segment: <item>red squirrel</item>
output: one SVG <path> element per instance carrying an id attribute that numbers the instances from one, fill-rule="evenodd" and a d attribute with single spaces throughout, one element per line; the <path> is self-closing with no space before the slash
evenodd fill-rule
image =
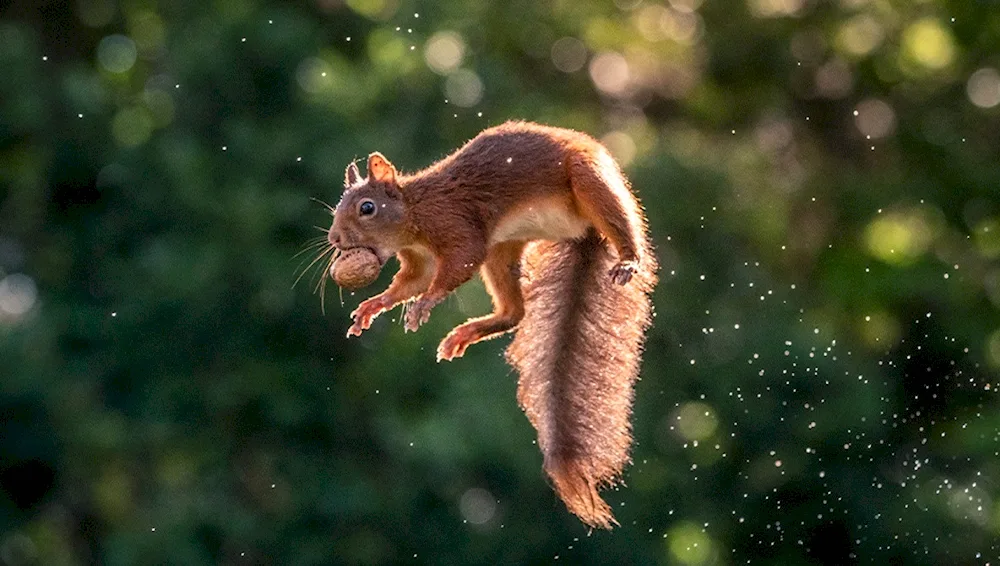
<path id="1" fill-rule="evenodd" d="M 428 320 L 431 309 L 479 271 L 495 310 L 456 327 L 442 340 L 436 354 L 439 361 L 460 358 L 471 344 L 517 330 L 505 358 L 519 373 L 517 400 L 537 432 L 547 474 L 567 508 L 589 526 L 609 529 L 617 521 L 597 490 L 615 484 L 629 460 L 631 403 L 646 331 L 651 322 L 650 294 L 657 280 L 657 263 L 651 249 L 644 212 L 615 160 L 604 146 L 585 133 L 524 122 L 509 122 L 485 130 L 449 156 L 414 174 L 401 174 L 381 153 L 372 153 L 367 160 L 367 177 L 363 178 L 354 162 L 346 168 L 345 191 L 336 209 L 327 240 L 340 251 L 363 246 L 375 253 L 381 266 L 394 254 L 401 265 L 387 290 L 359 304 L 347 336 L 359 336 L 379 314 L 412 300 L 404 314 L 404 331 L 415 331 Z"/>

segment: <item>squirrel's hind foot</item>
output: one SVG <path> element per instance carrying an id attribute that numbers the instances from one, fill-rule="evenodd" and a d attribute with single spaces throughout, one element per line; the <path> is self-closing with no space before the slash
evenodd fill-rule
<path id="1" fill-rule="evenodd" d="M 633 276 L 638 270 L 638 262 L 634 260 L 621 261 L 609 270 L 609 275 L 614 282 L 620 285 L 625 285 L 631 280 Z"/>
<path id="2" fill-rule="evenodd" d="M 438 361 L 445 360 L 450 361 L 456 358 L 462 357 L 469 346 L 481 341 L 499 336 L 516 328 L 523 316 L 523 309 L 517 308 L 473 319 L 453 329 L 440 344 L 437 353 Z"/>
<path id="3" fill-rule="evenodd" d="M 465 328 L 459 326 L 453 330 L 440 344 L 437 351 L 437 361 L 450 361 L 463 356 L 468 346 L 475 342 L 476 336 L 474 336 Z"/>

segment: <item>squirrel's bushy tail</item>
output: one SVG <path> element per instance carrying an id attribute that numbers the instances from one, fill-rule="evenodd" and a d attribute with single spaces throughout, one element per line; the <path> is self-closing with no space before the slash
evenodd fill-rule
<path id="1" fill-rule="evenodd" d="M 540 241 L 530 243 L 523 254 L 522 269 L 526 314 L 507 352 L 508 361 L 519 371 L 518 400 L 538 434 L 538 442 L 544 457 L 544 468 L 568 509 L 591 527 L 610 528 L 616 522 L 609 506 L 599 497 L 598 489 L 615 484 L 628 460 L 632 440 L 630 418 L 634 384 L 638 371 L 645 333 L 651 321 L 651 304 L 649 295 L 656 281 L 656 261 L 643 234 L 639 271 L 626 286 L 614 283 L 608 272 L 619 260 L 593 229 L 582 240 L 554 242 Z"/>

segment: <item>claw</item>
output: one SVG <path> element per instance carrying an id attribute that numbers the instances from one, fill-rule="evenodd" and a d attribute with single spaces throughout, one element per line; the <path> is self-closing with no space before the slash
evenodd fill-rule
<path id="1" fill-rule="evenodd" d="M 612 280 L 619 285 L 623 285 L 627 284 L 638 270 L 638 262 L 633 260 L 619 262 L 608 272 Z"/>
<path id="2" fill-rule="evenodd" d="M 348 330 L 347 335 L 349 337 L 361 335 L 363 331 L 370 328 L 373 320 L 380 314 L 386 310 L 386 303 L 381 296 L 377 296 L 362 302 L 350 315 L 354 322 Z"/>
<path id="3" fill-rule="evenodd" d="M 421 298 L 412 304 L 407 311 L 404 320 L 404 331 L 412 332 L 416 332 L 420 326 L 429 320 L 430 312 L 435 303 L 423 298 Z"/>
<path id="4" fill-rule="evenodd" d="M 471 343 L 468 336 L 465 336 L 466 333 L 457 328 L 450 333 L 440 344 L 437 351 L 437 361 L 450 361 L 463 356 L 466 350 Z"/>

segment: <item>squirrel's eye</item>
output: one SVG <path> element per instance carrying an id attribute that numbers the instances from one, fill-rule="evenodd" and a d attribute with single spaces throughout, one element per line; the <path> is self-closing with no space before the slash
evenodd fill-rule
<path id="1" fill-rule="evenodd" d="M 359 212 L 361 216 L 369 216 L 375 213 L 376 209 L 374 202 L 367 200 L 360 204 L 359 208 Z"/>

